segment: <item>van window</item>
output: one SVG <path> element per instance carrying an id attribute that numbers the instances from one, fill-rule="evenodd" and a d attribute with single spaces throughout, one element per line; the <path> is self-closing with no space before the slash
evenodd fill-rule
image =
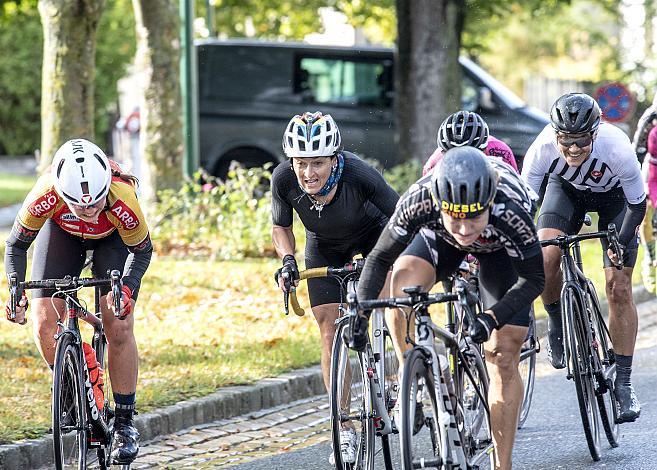
<path id="1" fill-rule="evenodd" d="M 477 112 L 479 105 L 479 95 L 478 88 L 479 88 L 471 78 L 466 75 L 468 74 L 461 73 L 461 95 L 462 109 L 473 112 Z"/>
<path id="2" fill-rule="evenodd" d="M 300 93 L 305 101 L 314 103 L 347 106 L 390 106 L 388 88 L 392 86 L 390 74 L 391 68 L 385 66 L 383 62 L 361 61 L 327 58 L 302 57 L 298 61 L 298 71 L 296 75 L 295 92 Z"/>

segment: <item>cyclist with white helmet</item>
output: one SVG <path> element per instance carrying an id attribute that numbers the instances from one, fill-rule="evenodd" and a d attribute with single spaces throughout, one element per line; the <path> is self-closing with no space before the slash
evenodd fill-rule
<path id="1" fill-rule="evenodd" d="M 369 253 L 394 210 L 398 195 L 384 180 L 379 172 L 352 153 L 343 150 L 338 126 L 330 115 L 306 112 L 291 119 L 285 130 L 283 138 L 283 150 L 288 159 L 277 166 L 273 172 L 271 181 L 273 230 L 272 237 L 277 252 L 284 262 L 278 273 L 286 273 L 298 284 L 299 270 L 295 256 L 296 243 L 292 228 L 294 210 L 297 214 L 306 230 L 305 267 L 340 266 L 352 260 L 353 256 L 359 253 L 365 256 Z M 328 391 L 330 376 L 330 356 L 341 293 L 339 284 L 331 278 L 308 279 L 308 286 L 311 308 L 320 329 L 321 343 L 321 365 L 325 384 Z M 354 462 L 356 455 L 356 435 L 346 423 L 341 442 L 351 444 L 342 449 L 343 461 Z M 280 289 L 286 289 L 282 276 L 278 276 Z"/>
<path id="2" fill-rule="evenodd" d="M 94 144 L 84 139 L 73 139 L 62 145 L 55 154 L 50 171 L 41 176 L 27 197 L 17 216 L 6 244 L 5 272 L 17 274 L 19 282 L 25 279 L 28 247 L 35 241 L 31 275 L 33 280 L 79 276 L 88 250 L 93 251 L 92 273 L 97 277 L 106 277 L 108 270 L 116 269 L 122 272 L 122 292 L 120 318 L 114 317 L 112 294 L 107 286 L 101 292 L 106 301 L 101 302 L 102 315 L 108 342 L 108 358 L 116 411 L 114 433 L 116 444 L 111 455 L 116 464 L 129 464 L 137 456 L 139 435 L 133 421 L 138 365 L 138 352 L 133 332 L 134 318 L 132 314 L 142 278 L 149 265 L 153 249 L 148 228 L 135 193 L 136 178 L 126 174 Z M 64 319 L 64 299 L 51 298 L 52 289 L 33 290 L 34 334 L 40 353 L 51 369 L 54 363 L 56 322 Z M 24 325 L 28 301 L 23 291 L 14 322 Z"/>
<path id="3" fill-rule="evenodd" d="M 359 283 L 357 297 L 361 300 L 376 298 L 385 280 L 385 274 L 419 231 L 423 230 L 424 239 L 431 257 L 431 264 L 420 258 L 401 269 L 395 267 L 392 284 L 399 287 L 419 285 L 427 292 L 439 281 L 443 281 L 456 270 L 467 255 L 471 253 L 479 262 L 480 291 L 485 310 L 470 327 L 470 336 L 475 341 L 483 343 L 490 377 L 489 403 L 491 412 L 491 426 L 496 452 L 496 468 L 510 469 L 512 452 L 523 389 L 518 369 L 519 353 L 528 331 L 530 307 L 543 288 L 544 278 L 541 250 L 531 212 L 534 203 L 528 189 L 511 167 L 494 158 L 487 157 L 477 148 L 466 146 L 449 149 L 431 173 L 421 178 L 402 195 L 393 215 L 366 261 Z M 354 325 L 350 346 L 360 349 L 364 346 L 368 328 L 368 311 Z M 414 431 L 418 431 L 425 424 L 421 411 L 416 413 Z"/>
<path id="4" fill-rule="evenodd" d="M 577 234 L 582 226 L 586 212 L 597 212 L 599 216 L 599 229 L 604 230 L 612 221 L 618 227 L 624 268 L 618 271 L 613 264 L 619 257 L 609 249 L 607 239 L 602 239 L 606 292 L 609 305 L 609 327 L 617 364 L 615 384 L 616 398 L 620 405 L 620 422 L 632 422 L 640 416 L 640 406 L 630 379 L 638 322 L 636 309 L 632 295 L 632 275 L 638 249 L 637 231 L 646 212 L 646 195 L 638 161 L 628 138 L 622 130 L 608 123 L 601 122 L 601 110 L 594 98 L 582 93 L 569 93 L 558 98 L 552 107 L 550 115 L 551 121 L 531 145 L 525 158 L 522 176 L 537 193 L 544 191 L 543 201 L 538 218 L 539 238 L 551 239 L 564 234 Z M 551 246 L 543 248 L 546 282 L 542 297 L 548 316 L 548 356 L 554 368 L 565 368 L 560 295 L 562 282 L 560 248 Z"/>

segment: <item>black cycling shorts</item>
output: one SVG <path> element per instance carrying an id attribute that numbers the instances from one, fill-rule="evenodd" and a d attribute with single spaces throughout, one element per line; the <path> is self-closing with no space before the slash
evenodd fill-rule
<path id="1" fill-rule="evenodd" d="M 339 267 L 351 261 L 355 255 L 360 254 L 365 258 L 373 248 L 378 240 L 382 227 L 372 230 L 364 237 L 354 243 L 341 245 L 334 242 L 326 241 L 307 235 L 305 254 L 305 263 L 306 269 L 328 266 Z M 311 307 L 343 301 L 341 288 L 337 280 L 329 277 L 307 279 Z"/>
<path id="2" fill-rule="evenodd" d="M 489 308 L 498 302 L 517 281 L 518 277 L 514 269 L 510 258 L 506 251 L 502 249 L 489 253 L 470 253 L 461 250 L 436 237 L 436 233 L 428 229 L 422 229 L 416 235 L 401 256 L 410 255 L 421 258 L 434 266 L 436 271 L 436 282 L 445 280 L 456 271 L 467 254 L 472 254 L 479 262 L 480 295 L 485 309 Z M 506 324 L 529 327 L 531 305 L 528 305 L 511 318 Z"/>
<path id="3" fill-rule="evenodd" d="M 621 187 L 602 193 L 578 190 L 556 174 L 550 174 L 539 216 L 537 225 L 538 229 L 547 228 L 557 229 L 571 235 L 579 233 L 584 221 L 585 213 L 590 212 L 597 212 L 599 216 L 598 230 L 605 230 L 610 222 L 615 223 L 617 230 L 620 231 L 627 208 L 627 202 Z M 636 262 L 638 251 L 638 236 L 635 236 L 626 248 L 624 256 L 624 266 L 633 267 Z M 603 250 L 603 262 L 605 267 L 613 267 L 607 254 L 608 242 L 605 238 L 600 239 Z"/>
<path id="4" fill-rule="evenodd" d="M 50 219 L 48 219 L 36 237 L 32 263 L 31 280 L 62 278 L 67 275 L 74 276 L 80 276 L 88 250 L 93 251 L 92 276 L 106 279 L 108 270 L 116 269 L 123 273 L 125 262 L 130 252 L 116 230 L 106 237 L 99 239 L 84 239 L 66 232 Z M 36 289 L 32 291 L 33 298 L 50 297 L 55 291 L 51 289 Z M 102 286 L 101 291 L 102 295 L 106 295 L 110 291 L 110 286 Z M 138 298 L 138 288 L 132 295 L 133 301 Z"/>

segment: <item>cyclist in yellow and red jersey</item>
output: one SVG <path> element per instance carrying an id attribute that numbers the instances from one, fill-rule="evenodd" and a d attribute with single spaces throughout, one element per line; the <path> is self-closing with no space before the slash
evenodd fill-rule
<path id="1" fill-rule="evenodd" d="M 93 252 L 92 274 L 96 277 L 106 277 L 107 270 L 116 269 L 123 273 L 121 307 L 118 318 L 114 316 L 112 294 L 107 287 L 102 290 L 101 310 L 108 343 L 108 355 L 116 413 L 112 459 L 117 464 L 130 464 L 139 451 L 139 435 L 133 422 L 138 366 L 138 353 L 133 330 L 134 322 L 133 311 L 142 278 L 149 265 L 153 249 L 147 224 L 136 196 L 136 178 L 125 173 L 94 144 L 84 139 L 75 139 L 67 142 L 56 151 L 50 171 L 40 177 L 19 211 L 6 244 L 5 272 L 17 274 L 19 282 L 25 279 L 28 247 L 35 241 L 31 278 L 37 280 L 80 275 L 89 249 Z M 51 298 L 53 291 L 49 289 L 33 290 L 34 336 L 42 356 L 51 369 L 54 364 L 56 321 L 65 317 L 63 298 Z M 24 324 L 28 301 L 23 291 L 14 322 Z"/>

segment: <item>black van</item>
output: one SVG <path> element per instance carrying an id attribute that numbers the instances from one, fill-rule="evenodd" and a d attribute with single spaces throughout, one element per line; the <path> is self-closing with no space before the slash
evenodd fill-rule
<path id="1" fill-rule="evenodd" d="M 398 162 L 394 142 L 393 81 L 393 50 L 386 48 L 364 47 L 351 48 L 290 43 L 268 43 L 250 40 L 197 40 L 199 78 L 200 152 L 202 166 L 215 175 L 224 175 L 231 160 L 236 160 L 251 166 L 283 160 L 281 141 L 284 126 L 294 114 L 318 110 L 332 115 L 338 123 L 346 147 L 362 156 L 380 160 L 387 168 Z M 489 125 L 492 134 L 508 143 L 518 158 L 523 156 L 532 141 L 548 122 L 548 116 L 541 111 L 526 106 L 519 98 L 470 60 L 461 57 L 462 75 L 462 108 L 479 112 Z"/>

